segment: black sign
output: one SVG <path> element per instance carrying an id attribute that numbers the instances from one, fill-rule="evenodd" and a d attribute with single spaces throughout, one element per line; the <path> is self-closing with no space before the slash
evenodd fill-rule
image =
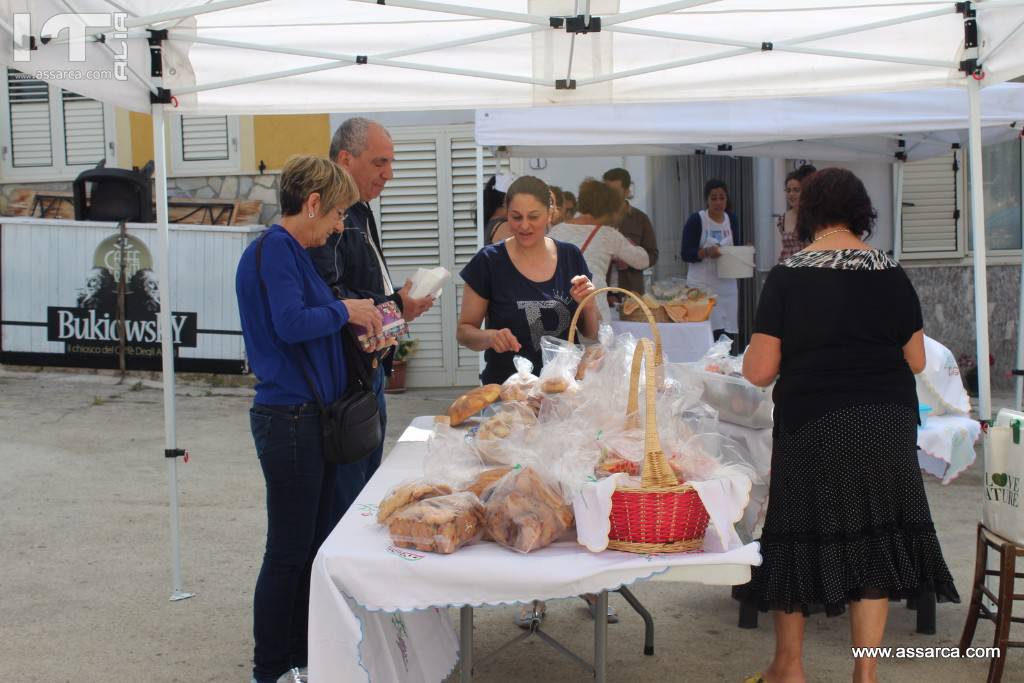
<path id="1" fill-rule="evenodd" d="M 65 353 L 78 355 L 117 355 L 120 341 L 121 324 L 114 313 L 99 309 L 60 307 L 47 307 L 47 341 L 65 343 Z M 156 313 L 133 314 L 124 321 L 126 355 L 140 358 L 159 356 L 161 352 L 161 337 Z M 172 343 L 176 347 L 196 347 L 197 314 L 173 312 L 171 316 Z"/>

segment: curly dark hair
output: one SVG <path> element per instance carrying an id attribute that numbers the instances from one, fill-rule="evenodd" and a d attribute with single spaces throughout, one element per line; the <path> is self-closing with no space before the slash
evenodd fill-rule
<path id="1" fill-rule="evenodd" d="M 826 226 L 839 225 L 847 227 L 855 235 L 864 239 L 871 235 L 877 215 L 862 181 L 853 173 L 845 169 L 832 167 L 820 170 L 803 180 L 802 184 L 796 229 L 798 238 L 805 242 L 811 242 L 815 232 Z"/>
<path id="2" fill-rule="evenodd" d="M 787 174 L 785 178 L 785 184 L 792 180 L 795 180 L 801 183 L 809 176 L 817 171 L 816 167 L 810 164 L 805 164 Z"/>

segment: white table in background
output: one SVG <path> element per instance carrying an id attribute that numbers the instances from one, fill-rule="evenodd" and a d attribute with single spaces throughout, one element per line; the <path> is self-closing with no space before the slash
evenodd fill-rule
<path id="1" fill-rule="evenodd" d="M 573 541 L 563 541 L 525 556 L 492 543 L 476 543 L 448 556 L 395 548 L 385 529 L 375 523 L 376 505 L 395 483 L 421 476 L 432 417 L 415 419 L 357 500 L 320 549 L 312 570 L 309 623 L 309 666 L 311 683 L 375 681 L 412 683 L 443 680 L 463 656 L 462 682 L 472 680 L 472 611 L 474 607 L 566 598 L 587 593 L 597 593 L 601 610 L 607 603 L 607 591 L 645 579 L 686 581 L 717 585 L 737 585 L 749 580 L 751 566 L 761 562 L 756 542 L 725 551 L 656 556 L 615 552 L 591 553 Z M 594 668 L 596 681 L 605 681 L 607 621 L 595 620 Z M 462 629 L 458 637 L 447 615 L 447 607 L 462 607 Z"/>

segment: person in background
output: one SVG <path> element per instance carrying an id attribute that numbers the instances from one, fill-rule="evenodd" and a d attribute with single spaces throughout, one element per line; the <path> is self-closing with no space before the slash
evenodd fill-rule
<path id="1" fill-rule="evenodd" d="M 551 195 L 552 212 L 550 228 L 560 224 L 566 220 L 565 211 L 564 209 L 565 205 L 564 193 L 559 186 L 550 185 L 549 188 Z"/>
<path id="2" fill-rule="evenodd" d="M 384 127 L 368 119 L 356 117 L 345 120 L 335 131 L 330 147 L 330 159 L 352 176 L 359 191 L 358 201 L 350 207 L 345 217 L 345 231 L 331 235 L 325 244 L 311 249 L 310 255 L 323 279 L 339 299 L 350 298 L 372 299 L 377 305 L 386 301 L 394 302 L 407 322 L 413 322 L 434 304 L 430 296 L 417 299 L 410 296 L 411 281 L 407 279 L 401 289 L 394 288 L 383 252 L 380 233 L 368 202 L 378 197 L 393 176 L 394 150 L 390 135 Z M 339 494 L 346 509 L 353 502 L 380 464 L 383 452 L 383 445 L 376 453 L 360 462 L 339 468 Z M 386 430 L 386 404 L 384 390 L 387 376 L 391 371 L 393 359 L 389 348 L 382 359 L 368 356 L 364 359 L 379 403 L 382 429 Z"/>
<path id="3" fill-rule="evenodd" d="M 777 219 L 777 228 L 781 237 L 782 245 L 779 258 L 780 262 L 804 248 L 806 244 L 800 240 L 796 230 L 797 218 L 802 182 L 817 170 L 813 165 L 806 164 L 786 175 L 784 190 L 787 204 L 787 211 Z"/>
<path id="4" fill-rule="evenodd" d="M 484 234 L 488 236 L 488 243 L 492 242 L 496 230 L 506 222 L 507 211 L 505 205 L 505 193 L 496 189 L 496 176 L 492 176 L 484 186 L 483 199 L 485 223 Z"/>
<path id="5" fill-rule="evenodd" d="M 594 274 L 594 286 L 600 289 L 607 286 L 605 276 L 613 259 L 625 263 L 630 267 L 641 271 L 649 265 L 649 255 L 642 247 L 633 244 L 620 232 L 613 227 L 615 217 L 620 214 L 624 201 L 620 193 L 603 183 L 594 179 L 587 179 L 579 186 L 579 214 L 563 223 L 553 227 L 549 234 L 555 240 L 572 243 L 580 248 L 589 268 Z M 608 322 L 611 318 L 606 296 L 599 296 L 598 308 L 603 320 Z"/>
<path id="6" fill-rule="evenodd" d="M 564 205 L 564 213 L 565 221 L 575 216 L 576 212 L 577 200 L 574 194 L 569 191 L 563 191 Z"/>
<path id="7" fill-rule="evenodd" d="M 713 335 L 716 340 L 724 333 L 735 341 L 738 334 L 738 289 L 736 279 L 717 277 L 717 261 L 721 253 L 719 247 L 733 245 L 735 236 L 739 231 L 739 224 L 734 214 L 730 210 L 727 185 L 717 178 L 706 181 L 704 188 L 705 209 L 692 213 L 683 227 L 681 259 L 689 265 L 687 280 L 691 285 L 699 285 L 713 292 L 717 298 L 711 317 Z"/>
<path id="8" fill-rule="evenodd" d="M 282 218 L 245 249 L 237 268 L 236 293 L 247 359 L 258 381 L 250 414 L 251 429 L 266 485 L 267 533 L 265 551 L 254 595 L 254 664 L 252 679 L 255 683 L 304 680 L 307 657 L 307 623 L 311 566 L 318 549 L 344 513 L 335 494 L 337 466 L 323 461 L 319 407 L 304 375 L 303 363 L 323 402 L 332 403 L 347 391 L 348 377 L 341 330 L 350 322 L 380 332 L 382 317 L 370 298 L 339 300 L 321 278 L 306 250 L 323 244 L 341 225 L 346 210 L 357 198 L 359 192 L 351 176 L 327 159 L 303 155 L 289 159 L 281 172 L 279 193 Z"/>
<path id="9" fill-rule="evenodd" d="M 914 376 L 926 366 L 922 311 L 911 280 L 892 258 L 865 243 L 877 216 L 862 182 L 848 170 L 828 167 L 803 180 L 797 235 L 810 245 L 773 268 L 766 279 L 757 309 L 752 338 L 743 362 L 743 375 L 757 387 L 775 383 L 773 444 L 769 501 L 760 542 L 763 564 L 752 568 L 750 583 L 734 588 L 734 596 L 762 611 L 773 611 L 776 645 L 770 667 L 747 682 L 805 681 L 802 659 L 805 617 L 818 610 L 835 617 L 849 607 L 852 647 L 874 648 L 883 643 L 889 601 L 917 597 L 921 591 L 933 592 L 939 601 L 960 602 L 935 532 L 917 458 L 918 401 Z M 858 683 L 877 682 L 877 658 L 856 656 L 852 680 Z"/>
<path id="10" fill-rule="evenodd" d="M 547 236 L 551 215 L 551 195 L 547 185 L 535 177 L 523 176 L 512 183 L 506 195 L 509 225 L 513 234 L 507 240 L 482 248 L 460 273 L 465 285 L 457 335 L 459 344 L 474 351 L 484 351 L 485 366 L 479 378 L 484 384 L 501 383 L 514 373 L 513 355 L 521 355 L 533 362 L 535 375 L 542 369 L 540 338 L 547 335 L 567 339 L 569 322 L 581 300 L 594 289 L 584 258 L 576 246 L 556 241 Z M 596 304 L 591 300 L 581 316 L 580 333 L 592 338 L 598 333 L 598 314 Z"/>
<path id="11" fill-rule="evenodd" d="M 648 254 L 650 268 L 657 263 L 659 253 L 656 236 L 650 219 L 644 212 L 631 205 L 628 200 L 631 195 L 632 181 L 629 172 L 622 168 L 614 168 L 605 172 L 602 178 L 605 183 L 620 193 L 624 201 L 625 210 L 622 217 L 615 226 L 632 243 L 641 246 Z M 645 293 L 644 280 L 642 270 L 630 267 L 627 263 L 613 259 L 612 265 L 618 272 L 618 286 L 641 295 Z M 609 276 L 608 281 L 612 281 Z"/>

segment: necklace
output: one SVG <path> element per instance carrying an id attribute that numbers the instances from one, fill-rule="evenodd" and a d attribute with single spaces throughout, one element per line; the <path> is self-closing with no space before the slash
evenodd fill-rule
<path id="1" fill-rule="evenodd" d="M 816 242 L 827 237 L 831 235 L 840 233 L 844 232 L 848 233 L 852 232 L 846 228 L 839 229 L 833 230 L 814 238 L 811 242 Z"/>

